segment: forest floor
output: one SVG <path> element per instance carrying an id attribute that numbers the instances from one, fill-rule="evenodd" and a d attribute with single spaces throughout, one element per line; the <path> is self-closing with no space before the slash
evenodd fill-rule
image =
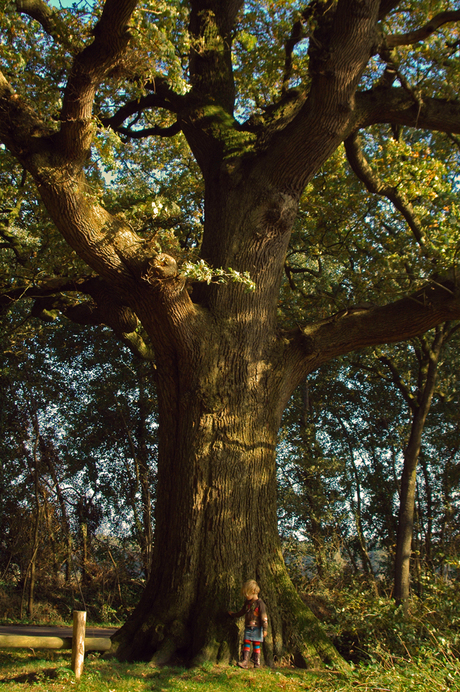
<path id="1" fill-rule="evenodd" d="M 77 682 L 70 666 L 71 654 L 67 651 L 7 649 L 0 650 L 0 692 L 62 692 L 74 689 L 82 692 L 291 692 L 460 692 L 460 568 L 454 579 L 447 581 L 435 575 L 425 579 L 423 597 L 413 596 L 407 614 L 396 606 L 390 595 L 376 596 L 374 591 L 359 582 L 334 584 L 330 587 L 318 585 L 303 594 L 306 602 L 323 624 L 326 632 L 350 667 L 347 673 L 328 670 L 300 670 L 287 665 L 270 668 L 242 670 L 235 666 L 207 665 L 190 669 L 178 667 L 154 667 L 146 663 L 123 663 L 91 652 L 86 656 L 81 680 Z M 8 614 L 0 610 L 0 625 L 40 625 L 69 626 L 69 620 L 65 616 L 73 602 L 63 602 L 61 611 L 46 599 L 37 604 L 37 612 L 33 621 L 19 620 L 14 609 L 14 595 L 3 586 L 4 594 L 3 602 L 9 609 Z M 121 613 L 103 619 L 102 609 L 89 618 L 87 632 L 94 627 L 117 628 L 121 623 Z M 107 615 L 113 615 L 114 609 L 106 609 Z"/>
<path id="2" fill-rule="evenodd" d="M 2 650 L 0 654 L 0 692 L 24 692 L 33 686 L 34 692 L 54 692 L 75 689 L 79 692 L 244 692 L 250 691 L 273 692 L 295 692 L 304 690 L 318 692 L 460 692 L 460 666 L 458 661 L 433 659 L 421 661 L 409 660 L 396 663 L 357 665 L 348 673 L 339 673 L 329 670 L 301 670 L 290 667 L 267 668 L 242 670 L 235 666 L 205 666 L 191 669 L 167 667 L 157 668 L 144 663 L 120 663 L 112 659 L 106 660 L 96 654 L 88 654 L 81 679 L 77 683 L 70 667 L 70 654 L 59 652 L 42 652 L 11 650 Z"/>

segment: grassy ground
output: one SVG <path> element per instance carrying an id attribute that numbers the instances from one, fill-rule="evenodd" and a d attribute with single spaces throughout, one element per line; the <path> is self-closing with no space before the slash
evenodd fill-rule
<path id="1" fill-rule="evenodd" d="M 329 635 L 345 659 L 354 663 L 347 674 L 327 670 L 307 671 L 286 667 L 242 670 L 234 666 L 208 666 L 192 669 L 173 667 L 155 668 L 144 663 L 122 664 L 113 659 L 106 660 L 95 654 L 87 655 L 82 679 L 77 683 L 70 667 L 70 652 L 55 651 L 39 652 L 8 649 L 0 650 L 0 692 L 47 692 L 75 690 L 79 692 L 214 692 L 301 692 L 305 690 L 309 692 L 460 692 L 460 598 L 459 581 L 444 581 L 435 576 L 424 584 L 423 598 L 413 597 L 409 614 L 405 615 L 389 597 L 376 597 L 373 591 L 359 584 L 315 592 L 308 602 L 323 622 Z M 54 611 L 43 606 L 40 617 L 36 616 L 32 624 L 52 624 Z M 103 618 L 89 618 L 92 626 Z M 5 591 L 4 602 L 9 602 Z"/>
<path id="2" fill-rule="evenodd" d="M 79 692 L 199 692 L 240 692 L 249 690 L 265 692 L 294 692 L 304 690 L 315 692 L 460 692 L 460 664 L 453 660 L 436 660 L 388 662 L 358 667 L 346 674 L 329 671 L 305 671 L 287 667 L 243 670 L 232 666 L 207 666 L 191 669 L 165 667 L 153 668 L 146 664 L 121 664 L 113 660 L 104 660 L 96 655 L 89 655 L 86 660 L 82 678 L 77 684 L 70 668 L 70 655 L 59 652 L 38 653 L 15 650 L 0 651 L 0 692 L 24 692 L 32 687 L 35 692 L 54 692 L 75 689 Z"/>

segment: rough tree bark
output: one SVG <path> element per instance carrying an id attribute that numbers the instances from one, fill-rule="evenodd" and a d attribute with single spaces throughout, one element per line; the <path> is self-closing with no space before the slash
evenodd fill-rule
<path id="1" fill-rule="evenodd" d="M 240 0 L 190 0 L 190 92 L 178 96 L 160 78 L 148 96 L 130 103 L 104 122 L 130 136 L 124 120 L 149 107 L 167 108 L 178 116 L 174 131 L 182 130 L 202 172 L 205 184 L 205 223 L 201 255 L 211 266 L 250 272 L 257 289 L 250 293 L 239 283 L 188 286 L 171 255 L 156 254 L 151 244 L 138 237 L 121 217 L 112 216 L 91 197 L 82 172 L 90 151 L 93 134 L 92 105 L 96 90 L 121 60 L 129 40 L 128 25 L 137 0 L 107 0 L 91 41 L 74 59 L 64 97 L 59 130 L 48 126 L 0 76 L 0 139 L 31 175 L 55 224 L 70 245 L 99 277 L 73 283 L 73 289 L 91 295 L 92 303 L 70 306 L 56 294 L 56 289 L 71 290 L 72 282 L 43 285 L 42 297 L 54 295 L 52 306 L 74 320 L 108 324 L 134 351 L 155 357 L 160 423 L 158 482 L 152 572 L 139 606 L 115 638 L 118 658 L 168 661 L 176 654 L 189 661 L 228 660 L 237 655 L 238 630 L 225 614 L 240 605 L 239 587 L 245 578 L 259 580 L 271 619 L 264 653 L 267 662 L 288 653 L 300 666 L 328 661 L 340 665 L 340 658 L 296 593 L 283 563 L 277 530 L 276 509 L 275 446 L 282 412 L 292 393 L 311 371 L 335 356 L 369 345 L 400 340 L 423 332 L 444 320 L 460 318 L 460 291 L 454 274 L 422 287 L 417 294 L 387 306 L 345 310 L 322 321 L 285 332 L 277 322 L 276 308 L 286 251 L 302 190 L 338 145 L 356 129 L 378 122 L 394 122 L 460 133 L 460 106 L 451 103 L 446 111 L 435 98 L 414 103 L 411 94 L 399 89 L 375 89 L 355 97 L 361 74 L 382 40 L 377 30 L 379 16 L 398 3 L 356 0 L 312 4 L 318 28 L 310 49 L 310 84 L 307 90 L 283 95 L 276 109 L 258 124 L 241 127 L 233 117 L 235 95 L 231 56 L 232 31 L 242 5 Z M 34 15 L 53 36 L 65 29 L 40 12 L 37 0 Z M 140 320 L 152 346 L 143 343 L 137 328 Z M 154 126 L 145 134 L 167 134 Z"/>

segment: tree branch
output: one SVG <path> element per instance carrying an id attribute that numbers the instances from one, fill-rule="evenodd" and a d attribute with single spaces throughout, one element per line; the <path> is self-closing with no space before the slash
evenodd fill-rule
<path id="1" fill-rule="evenodd" d="M 190 0 L 191 9 L 190 16 L 189 30 L 191 39 L 190 54 L 190 74 L 195 94 L 201 96 L 205 95 L 207 101 L 211 99 L 228 113 L 233 113 L 235 94 L 235 89 L 231 55 L 232 33 L 238 13 L 243 4 L 244 0 Z"/>
<path id="2" fill-rule="evenodd" d="M 264 161 L 265 175 L 270 175 L 273 184 L 292 191 L 301 190 L 316 171 L 321 162 L 325 161 L 343 139 L 353 128 L 349 129 L 355 118 L 354 95 L 363 71 L 375 49 L 377 16 L 380 3 L 376 0 L 339 0 L 336 6 L 332 5 L 324 15 L 318 17 L 319 28 L 315 33 L 310 54 L 311 89 L 307 99 L 292 121 L 273 137 L 270 146 L 271 168 L 269 172 Z"/>
<path id="3" fill-rule="evenodd" d="M 100 325 L 105 325 L 111 328 L 120 341 L 135 355 L 144 360 L 149 360 L 153 361 L 155 357 L 152 349 L 137 330 L 137 319 L 129 307 L 114 303 L 116 301 L 95 303 L 89 302 L 75 302 L 65 296 L 55 296 L 47 298 L 36 299 L 30 315 L 49 322 L 54 320 L 59 313 L 74 323 L 93 326 Z"/>
<path id="4" fill-rule="evenodd" d="M 404 194 L 399 192 L 397 188 L 385 184 L 385 181 L 380 180 L 367 161 L 360 145 L 359 136 L 356 131 L 350 137 L 345 140 L 345 148 L 348 160 L 352 169 L 357 176 L 365 185 L 368 191 L 387 198 L 402 215 L 406 221 L 420 247 L 424 250 L 425 255 L 432 257 L 432 254 L 427 252 L 426 239 L 419 221 L 411 204 Z"/>
<path id="5" fill-rule="evenodd" d="M 236 122 L 233 116 L 235 101 L 235 86 L 232 59 L 232 44 L 236 19 L 244 0 L 190 0 L 189 35 L 190 42 L 189 59 L 189 71 L 192 88 L 186 97 L 189 108 L 183 113 L 182 126 L 185 137 L 205 177 L 210 169 L 222 155 L 222 141 L 229 130 L 233 130 Z"/>
<path id="6" fill-rule="evenodd" d="M 106 74 L 123 56 L 130 38 L 128 23 L 139 0 L 106 0 L 101 17 L 93 31 L 95 38 L 92 44 L 86 47 L 75 59 L 65 91 L 61 116 L 61 129 L 55 138 L 55 142 L 66 159 L 82 165 L 87 158 L 93 135 L 93 123 L 92 110 L 95 91 Z"/>
<path id="7" fill-rule="evenodd" d="M 421 96 L 421 104 L 415 103 L 413 97 L 405 89 L 396 87 L 386 88 L 377 88 L 356 94 L 355 126 L 353 130 L 379 123 L 385 123 L 445 132 L 451 134 L 460 134 L 460 102 L 444 99 L 438 99 Z"/>
<path id="8" fill-rule="evenodd" d="M 15 302 L 24 298 L 40 298 L 53 295 L 58 292 L 63 291 L 76 291 L 80 292 L 80 288 L 90 277 L 83 277 L 79 279 L 73 280 L 66 277 L 49 277 L 33 284 L 31 283 L 10 288 L 3 290 L 0 294 L 0 311 L 4 312 L 10 308 Z"/>
<path id="9" fill-rule="evenodd" d="M 61 18 L 57 10 L 50 8 L 48 4 L 42 0 L 15 0 L 16 7 L 17 11 L 30 17 L 39 22 L 45 32 L 57 42 L 63 45 L 70 50 L 75 49 L 77 45 L 76 36 L 69 31 L 65 23 Z"/>
<path id="10" fill-rule="evenodd" d="M 163 80 L 159 79 L 152 83 L 145 84 L 145 88 L 153 90 L 154 92 L 128 102 L 118 109 L 112 116 L 99 118 L 103 125 L 118 131 L 118 128 L 122 126 L 126 119 L 134 115 L 140 114 L 146 110 L 157 108 L 161 108 L 177 114 L 186 101 L 185 97 L 174 92 Z"/>
<path id="11" fill-rule="evenodd" d="M 460 10 L 454 10 L 452 11 L 446 11 L 438 14 L 430 20 L 422 27 L 414 31 L 403 34 L 395 34 L 388 36 L 384 39 L 385 46 L 390 49 L 397 46 L 408 45 L 423 41 L 431 35 L 444 24 L 460 20 Z"/>
<path id="12" fill-rule="evenodd" d="M 285 95 L 288 89 L 288 85 L 292 71 L 292 56 L 295 46 L 307 35 L 303 25 L 313 11 L 313 6 L 309 5 L 301 14 L 301 19 L 295 22 L 292 28 L 290 37 L 285 44 L 285 59 L 282 89 L 282 94 Z"/>
<path id="13" fill-rule="evenodd" d="M 141 139 L 150 136 L 171 137 L 179 133 L 182 129 L 181 125 L 177 122 L 174 122 L 171 126 L 167 127 L 154 126 L 140 130 L 132 130 L 129 128 L 119 127 L 115 129 L 117 133 L 131 139 Z"/>
<path id="14" fill-rule="evenodd" d="M 0 72 L 0 139 L 32 175 L 38 187 L 40 195 L 52 218 L 66 240 L 85 262 L 106 279 L 110 276 L 119 287 L 128 285 L 131 292 L 133 278 L 143 271 L 155 254 L 151 247 L 138 237 L 126 221 L 107 212 L 88 193 L 83 173 L 74 167 L 65 165 L 69 160 L 82 166 L 85 161 L 76 161 L 71 151 L 66 161 L 62 161 L 55 137 L 33 111 L 14 91 Z M 77 140 L 75 146 L 76 158 L 82 153 Z M 66 137 L 71 133 L 67 130 Z"/>
<path id="15" fill-rule="evenodd" d="M 71 280 L 66 277 L 49 277 L 32 286 L 22 286 L 6 291 L 0 295 L 0 311 L 6 311 L 13 303 L 24 298 L 34 300 L 30 315 L 51 323 L 61 314 L 74 323 L 94 326 L 103 324 L 111 328 L 119 339 L 136 355 L 145 360 L 154 360 L 154 353 L 137 329 L 139 325 L 137 317 L 131 309 L 116 292 L 114 288 L 98 277 L 90 276 Z M 81 301 L 78 297 L 68 296 L 69 293 L 91 296 L 92 301 Z"/>
<path id="16" fill-rule="evenodd" d="M 156 108 L 161 108 L 166 109 L 172 112 L 178 112 L 180 107 L 184 102 L 184 98 L 174 92 L 163 83 L 156 92 L 131 101 L 119 108 L 115 114 L 109 117 L 102 117 L 100 120 L 103 125 L 111 128 L 118 133 L 128 137 L 137 139 L 149 136 L 171 137 L 181 131 L 181 125 L 177 121 L 167 127 L 154 126 L 140 130 L 133 130 L 129 127 L 123 127 L 125 120 L 133 115 L 140 115 L 146 110 Z"/>
<path id="17" fill-rule="evenodd" d="M 412 412 L 415 412 L 417 407 L 417 402 L 409 387 L 404 383 L 397 368 L 392 360 L 385 356 L 381 356 L 378 360 L 390 370 L 390 380 L 393 384 L 400 392 Z"/>
<path id="18" fill-rule="evenodd" d="M 445 277 L 428 283 L 412 295 L 382 307 L 360 308 L 350 308 L 318 323 L 303 328 L 297 342 L 297 348 L 302 350 L 305 367 L 308 373 L 334 357 L 369 346 L 385 343 L 392 343 L 420 335 L 442 322 L 460 320 L 460 280 L 454 268 Z M 305 376 L 305 369 L 299 372 L 299 383 Z"/>
<path id="19" fill-rule="evenodd" d="M 410 390 L 402 380 L 393 362 L 385 356 L 381 356 L 373 365 L 365 365 L 359 360 L 352 361 L 352 365 L 358 370 L 369 373 L 377 377 L 386 383 L 395 385 L 400 391 L 403 397 L 411 409 L 415 404 L 414 398 Z M 390 376 L 378 367 L 378 361 L 389 368 L 390 372 Z"/>

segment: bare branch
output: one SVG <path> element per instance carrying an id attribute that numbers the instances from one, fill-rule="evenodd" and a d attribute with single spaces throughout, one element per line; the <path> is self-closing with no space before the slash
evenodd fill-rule
<path id="1" fill-rule="evenodd" d="M 36 282 L 9 288 L 0 293 L 0 310 L 6 310 L 17 301 L 26 298 L 38 299 L 51 296 L 62 291 L 84 292 L 83 287 L 86 282 L 92 277 L 86 276 L 78 279 L 70 279 L 67 277 L 48 277 Z"/>
<path id="2" fill-rule="evenodd" d="M 146 88 L 154 88 L 154 92 L 128 102 L 121 107 L 110 117 L 100 117 L 101 121 L 105 126 L 109 126 L 115 130 L 123 124 L 125 120 L 133 115 L 142 113 L 147 110 L 158 108 L 164 109 L 176 114 L 184 104 L 185 98 L 177 94 L 166 84 L 160 80 L 153 85 L 147 83 Z"/>
<path id="3" fill-rule="evenodd" d="M 283 79 L 282 89 L 282 93 L 285 94 L 288 88 L 288 84 L 292 73 L 292 56 L 295 46 L 307 35 L 304 27 L 304 23 L 310 13 L 311 14 L 311 5 L 302 14 L 302 18 L 295 22 L 292 28 L 291 34 L 285 45 L 285 59 Z"/>
<path id="4" fill-rule="evenodd" d="M 155 126 L 139 130 L 132 130 L 129 128 L 122 128 L 124 127 L 114 128 L 116 132 L 131 139 L 139 139 L 150 136 L 171 137 L 181 131 L 182 127 L 177 121 L 170 126 L 166 127 Z"/>
<path id="5" fill-rule="evenodd" d="M 389 369 L 391 375 L 390 380 L 400 392 L 410 409 L 411 409 L 414 413 L 417 407 L 417 403 L 409 387 L 403 381 L 397 368 L 394 363 L 389 357 L 381 356 L 378 360 Z"/>
<path id="6" fill-rule="evenodd" d="M 454 10 L 439 13 L 422 27 L 414 31 L 403 34 L 394 34 L 385 38 L 385 46 L 388 48 L 404 45 L 410 45 L 418 42 L 423 41 L 431 35 L 438 29 L 445 24 L 451 22 L 455 22 L 460 20 L 460 10 Z"/>

